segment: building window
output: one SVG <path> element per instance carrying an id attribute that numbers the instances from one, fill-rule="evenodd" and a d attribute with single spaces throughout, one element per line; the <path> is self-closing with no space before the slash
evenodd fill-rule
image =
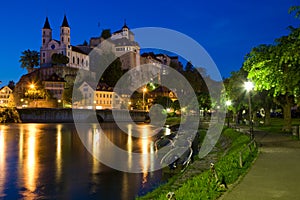
<path id="1" fill-rule="evenodd" d="M 45 44 L 45 39 L 43 39 L 43 44 Z"/>
<path id="2" fill-rule="evenodd" d="M 79 66 L 79 58 L 77 58 L 77 63 Z"/>
<path id="3" fill-rule="evenodd" d="M 75 57 L 73 57 L 73 63 L 75 63 Z"/>
<path id="4" fill-rule="evenodd" d="M 44 51 L 42 55 L 43 55 L 44 58 L 45 56 L 45 52 Z"/>

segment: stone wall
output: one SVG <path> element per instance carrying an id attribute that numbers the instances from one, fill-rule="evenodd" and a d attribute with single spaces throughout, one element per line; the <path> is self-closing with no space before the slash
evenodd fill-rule
<path id="1" fill-rule="evenodd" d="M 79 109 L 73 110 L 69 109 L 45 108 L 28 108 L 24 109 L 19 109 L 17 110 L 23 123 L 74 123 L 73 114 L 74 111 L 78 120 L 75 121 L 80 121 L 84 122 L 93 123 L 97 122 L 93 116 L 97 116 L 99 122 L 113 122 L 115 117 L 119 121 L 124 121 L 124 122 L 128 121 L 127 114 L 126 116 L 127 110 L 117 110 L 114 117 L 111 110 L 97 110 L 95 115 L 95 110 Z M 130 111 L 130 115 L 133 121 L 142 122 L 146 120 L 147 112 L 139 111 Z"/>

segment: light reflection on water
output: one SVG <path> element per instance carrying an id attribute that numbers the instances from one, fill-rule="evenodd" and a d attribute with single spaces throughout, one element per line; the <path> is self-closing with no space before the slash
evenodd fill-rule
<path id="1" fill-rule="evenodd" d="M 152 172 L 148 172 L 153 159 L 154 151 L 153 142 L 151 138 L 147 137 L 149 128 L 145 125 L 140 125 L 140 133 L 143 138 L 135 138 L 131 136 L 131 130 L 132 126 L 128 124 L 128 135 L 123 133 L 113 123 L 106 123 L 101 126 L 108 138 L 114 143 L 128 152 L 128 156 L 132 152 L 139 152 L 144 155 L 140 161 L 144 173 L 139 174 L 133 174 L 116 171 L 102 164 L 90 155 L 82 144 L 77 134 L 73 124 L 22 124 L 0 125 L 0 199 L 34 199 L 38 198 L 55 199 L 120 199 L 129 200 L 140 194 L 143 194 L 161 182 L 161 171 Z M 100 133 L 91 123 L 90 130 L 87 130 L 87 137 L 93 144 L 93 153 L 100 153 L 99 143 Z M 131 168 L 134 163 L 130 156 L 126 164 Z"/>
<path id="2" fill-rule="evenodd" d="M 3 190 L 4 192 L 5 185 L 6 179 L 5 181 L 6 174 L 5 167 L 6 169 L 6 165 L 5 158 L 6 160 L 5 153 L 5 140 L 4 127 L 1 127 L 0 132 L 0 198 L 3 197 Z"/>

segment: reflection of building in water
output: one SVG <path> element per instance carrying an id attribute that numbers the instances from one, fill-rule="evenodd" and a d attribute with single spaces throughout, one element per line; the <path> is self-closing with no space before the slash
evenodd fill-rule
<path id="1" fill-rule="evenodd" d="M 58 124 L 56 128 L 57 129 L 56 142 L 56 181 L 59 182 L 61 181 L 62 169 L 62 125 L 60 124 Z"/>
<path id="2" fill-rule="evenodd" d="M 0 135 L 0 195 L 4 193 L 6 177 L 6 158 L 5 135 L 3 128 L 3 126 L 1 126 Z"/>
<path id="3" fill-rule="evenodd" d="M 154 145 L 153 141 L 150 140 L 149 135 L 151 135 L 151 129 L 149 126 L 145 126 L 141 128 L 142 134 L 140 138 L 140 143 L 142 151 L 142 155 L 141 153 L 142 158 L 140 161 L 141 166 L 142 168 L 143 178 L 142 182 L 143 184 L 147 183 L 148 179 L 149 171 L 153 171 L 154 169 L 154 155 L 155 157 L 154 149 Z"/>
<path id="4" fill-rule="evenodd" d="M 127 127 L 128 127 L 127 132 L 127 145 L 128 161 L 128 167 L 130 171 L 132 168 L 132 155 L 133 151 L 132 153 L 133 148 L 132 133 L 132 124 L 128 124 Z"/>
<path id="5" fill-rule="evenodd" d="M 38 147 L 38 144 L 36 140 L 36 128 L 34 124 L 27 128 L 29 128 L 28 137 L 27 136 L 26 147 L 27 151 L 26 158 L 25 163 L 26 161 L 25 172 L 25 185 L 27 189 L 31 192 L 35 191 L 37 184 L 38 168 L 37 163 L 38 163 L 37 159 L 37 155 L 38 149 L 35 147 Z"/>

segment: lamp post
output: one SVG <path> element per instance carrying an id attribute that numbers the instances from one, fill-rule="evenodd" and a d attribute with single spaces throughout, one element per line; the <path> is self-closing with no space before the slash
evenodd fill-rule
<path id="1" fill-rule="evenodd" d="M 228 110 L 227 115 L 228 115 L 227 118 L 227 127 L 229 127 L 229 112 L 228 107 L 231 106 L 232 103 L 231 100 L 227 100 L 225 103 L 227 108 L 227 112 Z"/>
<path id="2" fill-rule="evenodd" d="M 36 96 L 35 85 L 36 84 L 32 83 L 29 85 L 29 87 L 32 91 L 33 101 L 36 108 L 35 94 Z"/>
<path id="3" fill-rule="evenodd" d="M 251 91 L 254 87 L 254 84 L 250 81 L 248 81 L 244 83 L 244 86 L 246 90 L 248 93 L 249 109 L 249 129 L 251 141 L 254 138 L 253 131 L 252 114 L 251 103 Z"/>
<path id="4" fill-rule="evenodd" d="M 143 110 L 145 110 L 145 93 L 147 92 L 147 88 L 145 86 L 143 89 Z"/>

